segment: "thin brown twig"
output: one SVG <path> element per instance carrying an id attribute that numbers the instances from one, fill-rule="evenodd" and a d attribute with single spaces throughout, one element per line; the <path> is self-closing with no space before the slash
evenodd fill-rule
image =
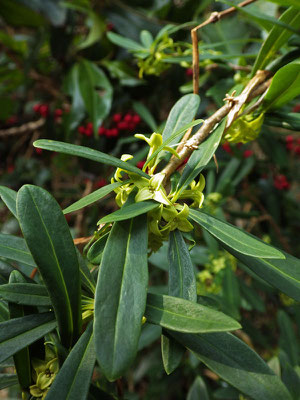
<path id="1" fill-rule="evenodd" d="M 0 130 L 0 137 L 10 136 L 19 135 L 32 132 L 37 130 L 41 128 L 45 123 L 45 119 L 43 118 L 38 119 L 40 120 L 35 121 L 31 121 L 23 124 L 23 125 Z"/>

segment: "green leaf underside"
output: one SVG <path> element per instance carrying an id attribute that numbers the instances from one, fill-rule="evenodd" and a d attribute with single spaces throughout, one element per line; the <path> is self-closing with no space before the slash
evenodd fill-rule
<path id="1" fill-rule="evenodd" d="M 149 177 L 145 172 L 134 166 L 115 157 L 106 154 L 97 150 L 85 147 L 53 140 L 40 139 L 34 142 L 33 145 L 38 148 L 76 156 L 92 160 L 101 163 L 124 169 L 126 171 L 133 172 L 141 176 L 145 177 Z"/>
<path id="2" fill-rule="evenodd" d="M 284 293 L 300 302 L 300 260 L 284 252 L 285 260 L 278 259 L 256 258 L 248 256 L 223 245 L 224 248 L 252 270 L 256 274 L 264 280 Z"/>
<path id="3" fill-rule="evenodd" d="M 107 233 L 92 244 L 92 245 L 89 249 L 87 255 L 88 260 L 93 264 L 100 264 L 103 252 L 109 235 L 109 233 Z"/>
<path id="4" fill-rule="evenodd" d="M 76 344 L 73 348 L 56 377 L 47 395 L 47 400 L 55 400 L 59 399 L 72 400 L 85 400 L 87 396 L 94 367 L 95 363 L 95 355 L 93 331 L 93 326 L 91 322 Z"/>
<path id="5" fill-rule="evenodd" d="M 33 343 L 56 328 L 57 324 L 53 313 L 41 313 L 39 314 L 29 315 L 24 317 L 12 319 L 11 320 L 0 323 L 0 362 L 5 360 L 25 347 Z"/>
<path id="6" fill-rule="evenodd" d="M 63 343 L 67 348 L 75 338 L 79 335 L 81 323 L 80 296 L 80 278 L 79 265 L 75 247 L 65 218 L 56 200 L 46 190 L 30 185 L 25 185 L 20 190 L 17 197 L 17 209 L 20 225 L 25 239 L 33 257 L 35 260 L 48 291 L 58 323 L 59 331 Z"/>
<path id="7" fill-rule="evenodd" d="M 275 400 L 291 400 L 289 393 L 284 385 L 280 380 L 262 359 L 249 347 L 243 342 L 230 333 L 189 334 L 169 331 L 169 334 L 190 350 L 210 369 L 223 379 L 246 395 L 254 399 Z"/>
<path id="8" fill-rule="evenodd" d="M 226 117 L 217 127 L 207 140 L 199 146 L 199 148 L 193 152 L 189 160 L 184 169 L 180 179 L 177 186 L 177 190 L 180 190 L 180 192 L 186 188 L 192 181 L 199 174 L 212 158 L 214 154 L 217 149 L 223 134 L 226 124 Z"/>
<path id="9" fill-rule="evenodd" d="M 12 386 L 17 384 L 18 383 L 18 379 L 16 374 L 0 374 L 0 390 L 4 389 L 4 388 Z"/>
<path id="10" fill-rule="evenodd" d="M 275 56 L 278 50 L 285 44 L 292 34 L 292 32 L 282 27 L 277 25 L 272 28 L 262 46 L 258 54 L 253 67 L 252 72 L 252 76 L 259 70 L 263 70 L 271 60 L 273 56 Z M 299 29 L 300 25 L 300 10 L 298 10 L 294 7 L 290 7 L 280 16 L 279 21 L 283 22 L 290 25 L 293 29 Z"/>
<path id="11" fill-rule="evenodd" d="M 199 376 L 197 376 L 194 381 L 189 391 L 187 396 L 187 400 L 200 400 L 198 399 L 205 400 L 209 400 L 209 398 L 205 384 L 203 379 Z"/>
<path id="12" fill-rule="evenodd" d="M 195 333 L 210 332 L 216 332 L 234 330 L 240 328 L 240 324 L 231 318 L 224 314 L 211 308 L 183 299 L 176 297 L 148 293 L 147 300 L 147 304 L 145 314 L 148 322 L 159 325 L 165 328 L 181 332 Z"/>
<path id="13" fill-rule="evenodd" d="M 284 259 L 285 257 L 283 253 L 277 249 L 267 244 L 251 235 L 232 225 L 216 218 L 199 210 L 190 209 L 189 215 L 191 219 L 197 223 L 211 234 L 217 239 L 229 247 L 240 252 L 240 253 L 254 257 L 271 258 Z"/>
<path id="14" fill-rule="evenodd" d="M 168 337 L 163 334 L 161 336 L 161 349 L 162 357 L 164 368 L 165 370 L 168 375 L 172 373 L 179 365 L 185 352 L 185 348 L 172 338 Z"/>
<path id="15" fill-rule="evenodd" d="M 4 186 L 0 186 L 0 196 L 3 201 L 9 209 L 13 215 L 17 218 L 16 206 L 16 202 L 17 192 L 9 188 Z"/>
<path id="16" fill-rule="evenodd" d="M 126 182 L 119 183 L 121 182 L 116 182 L 112 184 L 107 185 L 97 190 L 82 198 L 76 202 L 64 209 L 63 212 L 65 214 L 73 212 L 83 208 L 101 199 L 111 192 L 116 188 L 130 181 L 126 181 Z"/>
<path id="17" fill-rule="evenodd" d="M 148 279 L 147 260 L 147 220 L 145 214 L 128 221 L 114 223 L 102 257 L 96 289 L 94 326 L 96 355 L 100 367 L 107 378 L 112 381 L 120 377 L 132 362 L 136 355 L 141 328 L 141 321 L 144 314 Z"/>
<path id="18" fill-rule="evenodd" d="M 51 306 L 51 301 L 48 294 L 46 287 L 43 285 L 38 284 L 18 283 L 10 283 L 8 284 L 0 285 L 0 298 L 7 301 L 19 304 L 37 306 Z"/>
<path id="19" fill-rule="evenodd" d="M 99 220 L 98 224 L 108 223 L 110 222 L 121 221 L 129 219 L 146 213 L 156 208 L 160 205 L 160 203 L 153 201 L 141 201 L 143 202 L 134 203 L 127 206 L 125 205 L 120 209 L 106 216 Z"/>
<path id="20" fill-rule="evenodd" d="M 12 235 L 4 234 L 0 234 L 0 256 L 5 258 L 29 265 L 35 267 L 37 266 L 33 259 L 29 251 L 24 239 Z"/>

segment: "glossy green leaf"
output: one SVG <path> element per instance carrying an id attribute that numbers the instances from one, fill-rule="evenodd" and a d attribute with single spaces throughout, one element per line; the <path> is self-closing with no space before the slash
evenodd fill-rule
<path id="1" fill-rule="evenodd" d="M 263 44 L 255 61 L 252 71 L 252 76 L 259 70 L 263 70 L 268 64 L 276 54 L 278 50 L 280 50 L 282 46 L 286 44 L 288 40 L 293 33 L 291 31 L 277 25 L 272 28 Z M 290 7 L 283 13 L 279 19 L 279 21 L 289 25 L 295 29 L 300 29 L 300 10 L 298 10 L 294 7 Z"/>
<path id="2" fill-rule="evenodd" d="M 114 223 L 105 248 L 100 267 L 97 284 L 95 302 L 94 330 L 95 336 L 96 356 L 100 366 L 107 379 L 113 381 L 122 375 L 133 361 L 136 355 L 141 328 L 141 323 L 145 308 L 148 278 L 147 261 L 147 243 L 148 237 L 146 216 L 143 215 L 128 221 Z"/>
<path id="3" fill-rule="evenodd" d="M 213 309 L 181 298 L 148 293 L 147 300 L 147 305 L 145 313 L 148 322 L 159 325 L 165 328 L 182 332 L 196 333 L 203 332 L 216 332 L 233 330 L 241 328 L 239 324 L 230 317 L 220 312 Z"/>
<path id="4" fill-rule="evenodd" d="M 287 313 L 283 310 L 279 310 L 277 314 L 277 319 L 280 332 L 279 344 L 280 348 L 284 350 L 288 357 L 290 364 L 295 367 L 298 365 L 299 355 L 299 349 L 298 340 L 294 329 L 294 325 L 291 319 Z"/>
<path id="5" fill-rule="evenodd" d="M 148 178 L 148 175 L 136 167 L 115 157 L 106 154 L 96 150 L 90 148 L 52 140 L 41 139 L 34 142 L 33 145 L 38 148 L 57 152 L 71 155 L 81 157 L 95 161 L 101 163 L 124 169 L 125 171 L 129 171 Z"/>
<path id="6" fill-rule="evenodd" d="M 50 388 L 50 390 L 47 394 L 47 400 L 67 399 L 70 400 L 86 400 L 95 363 L 95 355 L 93 331 L 93 326 L 91 322 L 76 344 L 72 349 Z"/>
<path id="7" fill-rule="evenodd" d="M 267 109 L 272 108 L 277 108 L 281 107 L 296 97 L 300 95 L 300 62 L 293 62 L 286 65 L 277 71 L 273 78 L 270 86 L 264 98 L 265 105 Z"/>
<path id="8" fill-rule="evenodd" d="M 199 146 L 199 148 L 193 152 L 189 160 L 184 169 L 178 184 L 177 190 L 180 192 L 186 188 L 192 181 L 199 174 L 212 158 L 214 154 L 217 149 L 223 134 L 226 124 L 226 117 L 215 129 L 207 140 Z"/>
<path id="9" fill-rule="evenodd" d="M 148 109 L 143 103 L 139 102 L 134 102 L 133 105 L 133 107 L 136 113 L 138 113 L 144 122 L 150 127 L 153 132 L 157 131 L 157 124 L 154 118 Z"/>
<path id="10" fill-rule="evenodd" d="M 18 283 L 10 283 L 8 284 L 0 285 L 0 298 L 6 301 L 12 302 L 18 304 L 36 306 L 51 306 L 51 301 L 49 295 L 45 286 L 40 284 Z"/>
<path id="11" fill-rule="evenodd" d="M 271 2 L 276 3 L 283 6 L 287 7 L 289 6 L 293 6 L 298 9 L 300 10 L 300 4 L 298 0 L 270 0 Z"/>
<path id="12" fill-rule="evenodd" d="M 29 251 L 24 239 L 12 235 L 4 234 L 0 234 L 0 256 L 5 258 L 23 263 L 31 266 L 36 267 L 36 265 Z"/>
<path id="13" fill-rule="evenodd" d="M 88 266 L 87 266 L 84 258 L 78 250 L 77 249 L 77 254 L 79 262 L 80 271 L 81 283 L 84 289 L 88 292 L 93 296 L 94 296 L 96 284 Z"/>
<path id="14" fill-rule="evenodd" d="M 217 239 L 231 248 L 240 252 L 240 253 L 254 257 L 273 258 L 284 259 L 285 257 L 283 253 L 277 249 L 267 244 L 251 235 L 232 225 L 203 212 L 199 210 L 190 209 L 189 215 L 191 219 L 197 223 L 211 234 Z"/>
<path id="15" fill-rule="evenodd" d="M 16 318 L 0 323 L 0 362 L 3 361 L 47 334 L 57 327 L 57 323 L 54 317 L 54 313 L 44 313 L 29 315 L 20 318 Z"/>
<path id="16" fill-rule="evenodd" d="M 232 269 L 231 265 L 227 265 L 225 269 L 222 284 L 222 310 L 235 319 L 238 320 L 240 319 L 240 315 L 239 310 L 241 301 L 240 296 L 239 287 L 235 273 Z"/>
<path id="17" fill-rule="evenodd" d="M 109 32 L 108 31 L 107 36 L 110 41 L 118 46 L 125 48 L 130 51 L 144 51 L 147 49 L 140 44 L 139 43 L 127 38 L 124 38 L 124 37 L 113 32 Z"/>
<path id="18" fill-rule="evenodd" d="M 229 333 L 188 334 L 169 331 L 169 334 L 190 350 L 210 369 L 223 379 L 246 395 L 253 399 L 276 400 L 292 400 L 286 388 L 280 380 L 268 366 L 254 351 L 238 338 Z"/>
<path id="19" fill-rule="evenodd" d="M 286 258 L 284 260 L 280 259 L 261 258 L 251 257 L 234 250 L 233 249 L 223 245 L 223 247 L 256 274 L 264 280 L 284 293 L 300 302 L 300 260 L 292 256 L 287 253 L 283 252 Z"/>
<path id="20" fill-rule="evenodd" d="M 124 184 L 124 183 L 116 182 L 112 184 L 109 184 L 101 188 L 100 188 L 86 196 L 85 196 L 71 205 L 64 209 L 63 212 L 65 214 L 73 212 L 83 208 L 99 200 L 104 197 L 108 194 L 110 193 L 116 188 Z"/>
<path id="21" fill-rule="evenodd" d="M 16 207 L 16 202 L 17 192 L 9 188 L 4 186 L 0 186 L 0 197 L 2 200 L 6 205 L 14 216 L 17 218 Z"/>
<path id="22" fill-rule="evenodd" d="M 98 129 L 104 118 L 108 115 L 111 108 L 113 89 L 110 82 L 103 71 L 94 63 L 85 59 L 79 62 L 79 87 L 81 95 L 85 105 L 85 107 L 93 124 L 95 137 L 98 138 Z"/>
<path id="23" fill-rule="evenodd" d="M 205 400 L 209 400 L 209 398 L 204 380 L 199 376 L 197 376 L 194 381 L 192 385 L 189 390 L 187 397 L 187 400 L 200 400 L 198 399 Z"/>
<path id="24" fill-rule="evenodd" d="M 89 249 L 87 255 L 88 260 L 93 264 L 100 264 L 105 246 L 108 238 L 109 233 L 107 233 L 92 244 L 92 245 Z"/>
<path id="25" fill-rule="evenodd" d="M 165 371 L 168 375 L 172 373 L 179 365 L 185 352 L 185 348 L 182 346 L 172 338 L 166 336 L 166 335 L 162 334 L 161 337 L 161 350 L 163 363 Z"/>
<path id="26" fill-rule="evenodd" d="M 0 390 L 2 390 L 8 387 L 13 386 L 17 384 L 18 384 L 18 378 L 16 374 L 0 374 Z"/>
<path id="27" fill-rule="evenodd" d="M 23 234 L 28 246 L 40 272 L 49 293 L 54 310 L 58 323 L 62 343 L 67 347 L 78 337 L 81 327 L 80 273 L 78 260 L 75 247 L 65 218 L 57 202 L 48 192 L 41 188 L 30 185 L 25 185 L 19 190 L 17 198 L 17 207 L 18 217 Z"/>
<path id="28" fill-rule="evenodd" d="M 19 383 L 22 388 L 28 388 L 31 383 L 31 365 L 30 360 L 29 349 L 27 345 L 26 347 L 16 353 L 13 357 L 15 367 L 18 378 Z M 18 318 L 20 317 L 24 317 L 26 314 L 24 307 L 13 303 L 8 302 L 9 311 L 10 319 Z M 23 284 L 26 280 L 19 271 L 13 271 L 10 276 L 9 284 L 3 286 L 8 286 L 16 284 Z"/>
<path id="29" fill-rule="evenodd" d="M 9 319 L 9 315 L 8 306 L 2 301 L 0 301 L 0 322 L 5 321 L 7 321 Z"/>
<path id="30" fill-rule="evenodd" d="M 158 207 L 159 203 L 158 202 L 149 200 L 131 204 L 127 206 L 128 205 L 125 205 L 120 209 L 102 218 L 98 221 L 98 224 L 110 223 L 111 222 L 127 220 L 134 217 L 144 214 Z"/>

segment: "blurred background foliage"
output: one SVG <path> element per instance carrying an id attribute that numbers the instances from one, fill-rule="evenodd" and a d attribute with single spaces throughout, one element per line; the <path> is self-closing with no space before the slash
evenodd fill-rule
<path id="1" fill-rule="evenodd" d="M 114 170 L 89 161 L 33 149 L 32 142 L 38 138 L 47 138 L 85 145 L 119 157 L 123 153 L 135 154 L 131 162 L 142 168 L 148 148 L 134 137 L 134 133 L 162 132 L 166 118 L 173 104 L 184 94 L 192 92 L 192 53 L 190 29 L 208 17 L 212 11 L 224 10 L 229 2 L 182 0 L 115 0 L 103 1 L 81 0 L 0 0 L 0 183 L 16 190 L 27 182 L 45 187 L 53 194 L 63 208 L 95 189 L 104 186 L 110 179 Z M 218 170 L 212 161 L 206 170 L 205 206 L 218 217 L 223 218 L 296 256 L 300 256 L 299 234 L 300 222 L 299 194 L 300 148 L 300 100 L 296 99 L 277 112 L 267 115 L 257 142 L 232 144 L 225 142 L 217 152 Z M 206 232 L 198 232 L 202 245 L 191 246 L 191 253 L 197 277 L 198 295 L 210 296 L 211 305 L 239 320 L 244 328 L 239 337 L 257 351 L 283 379 L 297 400 L 300 392 L 299 345 L 300 308 L 298 304 L 262 281 L 244 265 L 219 248 L 217 241 Z M 205 118 L 221 106 L 225 95 L 246 80 L 262 42 L 282 11 L 281 2 L 269 2 L 260 0 L 234 15 L 204 28 L 199 35 L 201 104 L 197 117 Z M 164 372 L 159 346 L 160 327 L 144 324 L 140 344 L 139 356 L 127 377 L 124 393 L 126 399 L 243 399 L 239 393 L 206 368 L 189 352 L 179 368 L 168 377 Z M 66 216 L 75 238 L 93 234 L 98 219 L 116 208 L 113 198 L 106 198 L 97 204 Z M 167 249 L 164 245 L 158 252 L 151 255 L 151 270 L 150 281 L 154 291 L 166 293 Z M 18 234 L 18 223 L 0 202 L 1 229 L 3 233 Z M 284 63 L 300 54 L 300 37 L 293 32 L 286 46 L 281 51 Z M 96 372 L 94 377 L 107 392 L 114 389 Z M 17 396 L 18 389 L 13 387 L 9 392 Z M 20 269 L 26 271 L 26 266 L 18 265 Z M 150 343 L 152 348 L 143 350 Z"/>

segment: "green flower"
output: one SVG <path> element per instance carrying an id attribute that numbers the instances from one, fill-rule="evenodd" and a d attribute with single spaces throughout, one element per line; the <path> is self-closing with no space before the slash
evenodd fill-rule
<path id="1" fill-rule="evenodd" d="M 37 384 L 32 385 L 29 387 L 31 395 L 35 397 L 44 399 L 46 396 L 50 387 L 54 380 L 59 370 L 58 358 L 54 358 L 48 362 L 36 359 L 32 360 L 33 370 L 33 377 Z"/>
<path id="2" fill-rule="evenodd" d="M 255 140 L 259 134 L 264 120 L 264 112 L 259 117 L 254 119 L 252 115 L 246 115 L 241 117 L 236 120 L 226 132 L 222 140 L 234 143 L 246 143 Z"/>
<path id="3" fill-rule="evenodd" d="M 162 183 L 164 179 L 165 175 L 161 173 L 155 175 L 149 180 L 145 179 L 145 181 L 139 180 L 139 187 L 140 189 L 135 198 L 135 202 L 139 202 L 152 199 L 160 203 L 167 205 L 172 205 L 172 203 L 168 200 L 165 189 L 163 188 Z"/>

